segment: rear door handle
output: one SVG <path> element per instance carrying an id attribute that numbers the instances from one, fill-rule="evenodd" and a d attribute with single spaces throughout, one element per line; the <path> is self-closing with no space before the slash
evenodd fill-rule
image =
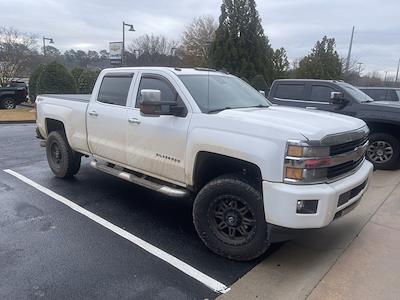
<path id="1" fill-rule="evenodd" d="M 306 109 L 312 110 L 316 110 L 319 108 L 311 106 L 307 106 Z"/>
<path id="2" fill-rule="evenodd" d="M 98 116 L 98 113 L 95 111 L 90 111 L 89 114 L 91 116 Z"/>
<path id="3" fill-rule="evenodd" d="M 128 122 L 132 124 L 137 124 L 137 125 L 141 123 L 141 121 L 139 119 L 135 118 L 130 118 L 129 117 Z"/>

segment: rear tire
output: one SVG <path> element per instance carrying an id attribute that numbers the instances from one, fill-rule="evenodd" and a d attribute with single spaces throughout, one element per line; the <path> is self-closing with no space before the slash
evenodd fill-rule
<path id="1" fill-rule="evenodd" d="M 367 149 L 367 157 L 369 161 L 371 161 L 376 169 L 389 170 L 397 169 L 400 165 L 400 141 L 395 137 L 389 134 L 383 133 L 372 133 L 369 137 L 369 145 Z"/>
<path id="2" fill-rule="evenodd" d="M 216 178 L 203 187 L 195 199 L 193 209 L 193 218 L 195 227 L 199 236 L 206 246 L 212 251 L 217 254 L 230 259 L 241 261 L 246 261 L 254 259 L 264 254 L 270 245 L 267 231 L 268 225 L 265 219 L 262 194 L 243 177 L 235 175 L 225 175 Z"/>
<path id="3" fill-rule="evenodd" d="M 57 131 L 52 131 L 49 135 L 47 139 L 46 148 L 46 152 L 48 163 L 55 176 L 59 178 L 70 178 L 76 174 L 77 174 L 80 168 L 81 160 L 81 155 L 71 149 L 66 138 L 64 134 Z"/>
<path id="4" fill-rule="evenodd" d="M 16 108 L 16 104 L 14 100 L 15 99 L 10 98 L 6 98 L 2 100 L 1 100 L 0 104 L 1 108 L 6 109 L 14 109 Z"/>

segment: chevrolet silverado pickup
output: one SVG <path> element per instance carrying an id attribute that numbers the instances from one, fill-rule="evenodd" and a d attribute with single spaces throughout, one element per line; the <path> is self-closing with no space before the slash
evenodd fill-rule
<path id="1" fill-rule="evenodd" d="M 292 229 L 322 228 L 357 206 L 367 188 L 373 167 L 365 158 L 369 130 L 364 121 L 332 113 L 295 108 L 274 106 L 259 93 L 243 81 L 235 76 L 209 69 L 157 68 L 108 68 L 101 72 L 91 95 L 40 95 L 37 99 L 37 120 L 38 134 L 44 141 L 49 165 L 56 177 L 67 178 L 79 173 L 82 155 L 92 157 L 90 165 L 96 169 L 169 196 L 193 200 L 193 219 L 195 228 L 200 238 L 209 249 L 222 256 L 236 260 L 249 260 L 261 256 L 272 242 L 283 240 Z"/>

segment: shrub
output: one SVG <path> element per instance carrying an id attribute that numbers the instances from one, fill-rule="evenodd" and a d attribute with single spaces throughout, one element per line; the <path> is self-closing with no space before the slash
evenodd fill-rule
<path id="1" fill-rule="evenodd" d="M 37 94 L 37 86 L 39 78 L 45 67 L 45 65 L 44 64 L 40 64 L 31 74 L 29 80 L 29 98 L 31 102 L 35 102 Z"/>
<path id="2" fill-rule="evenodd" d="M 90 94 L 92 91 L 97 79 L 99 72 L 96 71 L 84 70 L 79 77 L 77 86 L 78 88 L 78 92 L 84 94 Z"/>
<path id="3" fill-rule="evenodd" d="M 52 62 L 45 66 L 39 78 L 37 86 L 37 90 L 38 94 L 48 93 L 50 94 L 65 93 L 63 94 L 72 93 L 76 93 L 76 86 L 74 80 L 72 76 L 64 66 L 56 62 Z"/>

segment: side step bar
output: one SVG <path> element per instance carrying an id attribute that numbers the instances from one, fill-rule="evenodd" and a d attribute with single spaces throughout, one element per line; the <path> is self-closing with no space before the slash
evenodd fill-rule
<path id="1" fill-rule="evenodd" d="M 117 169 L 106 165 L 107 164 L 100 163 L 93 159 L 90 164 L 92 167 L 106 173 L 120 178 L 125 180 L 139 185 L 144 187 L 161 193 L 173 197 L 185 197 L 189 195 L 188 191 L 184 189 L 172 187 L 165 185 L 160 184 L 149 180 L 144 177 L 140 177 L 128 172 Z"/>

